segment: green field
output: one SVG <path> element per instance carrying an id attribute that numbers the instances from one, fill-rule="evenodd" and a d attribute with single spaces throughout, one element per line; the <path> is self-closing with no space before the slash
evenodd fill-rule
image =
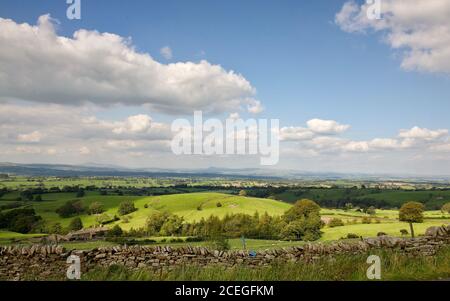
<path id="1" fill-rule="evenodd" d="M 133 201 L 138 210 L 128 215 L 126 221 L 122 219 L 110 225 L 118 224 L 125 230 L 136 229 L 144 227 L 147 219 L 151 214 L 158 211 L 172 213 L 182 217 L 188 222 L 198 221 L 202 218 L 207 218 L 212 215 L 222 217 L 228 214 L 243 213 L 251 215 L 258 211 L 261 215 L 266 212 L 274 216 L 280 216 L 293 205 L 270 199 L 247 197 L 211 192 L 203 193 L 178 194 L 146 197 L 136 196 L 102 195 L 98 192 L 87 191 L 84 197 L 77 198 L 75 193 L 48 193 L 42 195 L 43 202 L 33 202 L 29 203 L 44 220 L 48 224 L 60 223 L 63 227 L 67 227 L 73 218 L 62 218 L 54 211 L 69 200 L 80 199 L 87 208 L 93 202 L 101 202 L 109 216 L 119 216 L 118 209 L 120 203 L 127 200 Z M 338 240 L 350 233 L 365 237 L 375 237 L 380 231 L 393 236 L 400 236 L 400 230 L 405 229 L 409 231 L 409 224 L 398 222 L 398 210 L 376 210 L 376 214 L 371 216 L 355 210 L 329 209 L 324 208 L 320 211 L 323 219 L 339 218 L 344 222 L 344 226 L 332 228 L 325 226 L 322 230 L 323 234 L 320 241 Z M 445 214 L 440 211 L 425 211 L 425 221 L 421 224 L 415 224 L 415 231 L 417 235 L 422 235 L 428 227 L 442 225 L 450 222 L 450 214 Z M 285 242 L 261 240 L 247 240 L 248 248 L 260 249 L 296 245 L 298 242 Z M 24 235 L 0 230 L 0 244 L 8 243 L 13 239 L 22 241 L 37 235 Z M 66 244 L 70 248 L 88 248 L 111 245 L 111 243 L 103 242 L 92 242 L 88 243 L 76 243 Z M 90 227 L 96 225 L 96 216 L 84 214 L 80 216 L 85 227 Z M 4 195 L 0 203 L 6 203 L 18 196 L 13 192 Z M 230 241 L 232 249 L 242 247 L 239 239 Z M 366 217 L 371 217 L 371 224 L 362 224 L 362 219 Z M 170 243 L 176 246 L 186 243 Z M 191 245 L 206 245 L 200 242 Z M 169 244 L 169 240 L 160 244 Z"/>
<path id="2" fill-rule="evenodd" d="M 31 205 L 44 220 L 49 223 L 60 223 L 64 227 L 68 226 L 72 218 L 62 218 L 54 211 L 63 205 L 67 200 L 77 199 L 81 200 L 86 207 L 95 202 L 99 202 L 103 204 L 107 214 L 113 216 L 118 214 L 118 208 L 120 203 L 127 200 L 134 201 L 137 211 L 128 215 L 129 222 L 118 221 L 116 223 L 126 230 L 143 227 L 149 215 L 157 211 L 162 211 L 172 213 L 183 217 L 187 222 L 198 221 L 202 218 L 206 218 L 212 215 L 222 217 L 227 214 L 236 213 L 254 214 L 256 212 L 263 213 L 267 212 L 272 215 L 282 215 L 291 205 L 274 200 L 245 197 L 216 193 L 198 193 L 169 195 L 148 197 L 130 196 L 113 196 L 109 195 L 105 196 L 95 192 L 87 192 L 85 196 L 81 198 L 76 198 L 76 193 L 52 193 L 42 195 L 43 201 L 30 203 Z M 84 214 L 80 216 L 85 227 L 89 227 L 95 225 L 96 216 Z M 221 203 L 222 207 L 217 207 L 217 202 Z"/>

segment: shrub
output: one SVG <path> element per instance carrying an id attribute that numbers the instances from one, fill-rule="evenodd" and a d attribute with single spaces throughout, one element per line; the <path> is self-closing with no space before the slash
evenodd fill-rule
<path id="1" fill-rule="evenodd" d="M 349 203 L 346 203 L 344 207 L 345 212 L 346 211 L 350 211 L 349 210 L 353 209 L 353 204 Z"/>
<path id="2" fill-rule="evenodd" d="M 344 224 L 342 220 L 337 218 L 332 218 L 328 225 L 328 226 L 332 228 L 335 227 L 345 226 L 344 225 Z"/>
<path id="3" fill-rule="evenodd" d="M 320 218 L 320 207 L 314 202 L 308 199 L 304 199 L 299 201 L 283 215 L 282 219 L 285 223 L 281 234 L 284 239 L 293 240 L 306 240 L 310 241 L 319 239 L 321 235 L 320 228 L 324 225 Z"/>
<path id="4" fill-rule="evenodd" d="M 88 213 L 91 215 L 96 214 L 100 214 L 104 212 L 105 211 L 102 203 L 98 202 L 94 202 L 89 206 Z"/>
<path id="5" fill-rule="evenodd" d="M 83 189 L 79 189 L 81 190 L 78 190 L 76 196 L 77 198 L 81 198 L 85 196 L 85 191 Z"/>
<path id="6" fill-rule="evenodd" d="M 101 225 L 104 225 L 112 223 L 116 221 L 121 220 L 116 216 L 112 217 L 111 215 L 105 213 L 96 217 L 96 222 Z"/>
<path id="7" fill-rule="evenodd" d="M 25 190 L 20 193 L 20 197 L 22 201 L 33 201 L 33 192 L 29 190 Z"/>
<path id="8" fill-rule="evenodd" d="M 81 230 L 83 227 L 82 221 L 81 221 L 80 217 L 77 217 L 73 219 L 69 225 L 69 230 L 74 231 Z"/>
<path id="9" fill-rule="evenodd" d="M 119 225 L 116 225 L 108 231 L 108 236 L 111 237 L 119 237 L 123 235 L 123 231 Z"/>
<path id="10" fill-rule="evenodd" d="M 371 206 L 372 207 L 367 208 L 365 212 L 370 215 L 374 215 L 376 214 L 376 210 L 375 207 Z"/>
<path id="11" fill-rule="evenodd" d="M 69 217 L 83 213 L 85 209 L 84 208 L 82 202 L 78 200 L 70 200 L 72 201 L 67 201 L 64 205 L 56 209 L 56 214 L 57 213 L 61 216 L 59 217 L 65 218 Z"/>
<path id="12" fill-rule="evenodd" d="M 316 203 L 312 201 L 307 199 L 303 199 L 296 202 L 293 207 L 292 207 L 284 214 L 283 219 L 287 222 L 289 222 L 297 220 L 300 218 L 307 218 L 314 215 L 319 215 L 320 211 L 320 206 L 316 204 Z"/>
<path id="13" fill-rule="evenodd" d="M 179 238 L 172 238 L 171 240 L 170 238 L 170 243 L 182 243 L 183 241 L 183 239 Z"/>
<path id="14" fill-rule="evenodd" d="M 355 239 L 359 238 L 359 235 L 352 233 L 348 233 L 346 238 L 349 239 Z"/>
<path id="15" fill-rule="evenodd" d="M 0 229 L 8 229 L 9 231 L 16 232 L 24 234 L 29 233 L 32 229 L 41 219 L 41 217 L 36 215 L 34 209 L 14 209 L 4 213 L 0 213 Z"/>
<path id="16" fill-rule="evenodd" d="M 181 233 L 181 231 L 183 224 L 183 218 L 175 215 L 170 215 L 168 219 L 165 220 L 160 230 L 160 234 L 164 236 L 168 236 L 177 235 Z"/>
<path id="17" fill-rule="evenodd" d="M 186 240 L 184 241 L 189 242 L 200 242 L 204 240 L 202 237 L 198 236 L 193 236 L 195 237 L 190 237 L 186 238 Z"/>
<path id="18" fill-rule="evenodd" d="M 377 237 L 386 236 L 387 236 L 387 234 L 383 232 L 378 232 L 377 235 Z"/>
<path id="19" fill-rule="evenodd" d="M 129 201 L 125 201 L 121 203 L 120 202 L 119 209 L 119 214 L 122 215 L 126 215 L 131 213 L 137 211 L 137 208 L 135 207 L 133 202 Z"/>
<path id="20" fill-rule="evenodd" d="M 363 217 L 362 220 L 362 224 L 370 224 L 372 223 L 372 219 L 368 217 Z"/>
<path id="21" fill-rule="evenodd" d="M 240 196 L 245 196 L 243 197 L 247 196 L 247 192 L 244 190 L 240 190 L 239 195 Z"/>
<path id="22" fill-rule="evenodd" d="M 14 220 L 14 221 L 9 229 L 9 231 L 26 234 L 24 233 L 29 233 L 33 227 L 34 223 L 36 222 L 34 217 L 32 216 L 19 216 L 18 218 Z"/>
<path id="23" fill-rule="evenodd" d="M 149 235 L 155 235 L 159 234 L 163 225 L 165 221 L 169 218 L 170 214 L 165 212 L 156 212 L 148 217 L 146 223 L 146 229 Z"/>
<path id="24" fill-rule="evenodd" d="M 442 206 L 441 211 L 445 213 L 450 213 L 450 202 Z"/>
<path id="25" fill-rule="evenodd" d="M 63 229 L 61 224 L 59 223 L 54 223 L 56 224 L 51 225 L 48 230 L 49 234 L 61 234 L 63 233 Z"/>
<path id="26" fill-rule="evenodd" d="M 215 235 L 211 237 L 210 236 L 210 241 L 209 246 L 213 249 L 221 251 L 226 251 L 231 249 L 230 243 L 229 242 L 224 235 Z"/>
<path id="27" fill-rule="evenodd" d="M 145 204 L 144 207 L 146 209 L 149 207 L 148 204 Z"/>
<path id="28" fill-rule="evenodd" d="M 217 202 L 216 206 L 219 208 L 222 207 L 222 203 L 221 202 Z"/>
<path id="29" fill-rule="evenodd" d="M 401 229 L 400 232 L 402 236 L 405 236 L 409 234 L 409 232 L 405 229 Z"/>

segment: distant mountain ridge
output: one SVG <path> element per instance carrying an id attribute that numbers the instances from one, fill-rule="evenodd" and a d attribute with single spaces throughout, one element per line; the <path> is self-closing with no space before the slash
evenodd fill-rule
<path id="1" fill-rule="evenodd" d="M 331 180 L 347 179 L 348 180 L 376 180 L 380 181 L 397 180 L 440 181 L 450 181 L 450 176 L 428 176 L 406 175 L 373 174 L 351 173 L 321 172 L 312 172 L 289 170 L 278 170 L 253 168 L 233 169 L 212 167 L 203 169 L 178 169 L 146 168 L 128 168 L 119 166 L 90 163 L 83 165 L 53 164 L 23 164 L 4 162 L 6 163 L 0 163 L 0 173 L 28 176 L 58 176 L 62 177 L 79 176 L 105 176 L 112 177 L 116 176 L 143 177 L 191 177 L 195 176 L 202 177 L 223 177 L 238 178 L 261 179 L 278 179 Z"/>

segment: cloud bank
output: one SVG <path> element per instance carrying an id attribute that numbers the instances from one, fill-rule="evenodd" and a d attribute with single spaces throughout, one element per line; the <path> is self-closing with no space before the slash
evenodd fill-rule
<path id="1" fill-rule="evenodd" d="M 401 59 L 401 67 L 407 70 L 415 70 L 427 72 L 450 73 L 450 0 L 410 0 L 406 1 L 392 0 L 381 0 L 381 6 L 382 20 L 370 20 L 367 16 L 368 4 L 360 5 L 353 1 L 346 2 L 335 17 L 335 21 L 342 30 L 351 33 L 361 33 L 380 32 L 384 34 L 384 40 L 394 49 L 400 51 Z"/>
<path id="2" fill-rule="evenodd" d="M 256 90 L 242 75 L 226 70 L 219 65 L 213 65 L 203 59 L 200 63 L 182 62 L 170 64 L 161 64 L 146 53 L 138 52 L 129 39 L 110 33 L 100 33 L 96 31 L 79 30 L 74 33 L 72 38 L 60 36 L 56 32 L 54 22 L 49 15 L 39 17 L 37 25 L 19 24 L 9 19 L 0 19 L 0 44 L 8 47 L 0 47 L 0 99 L 20 99 L 34 102 L 73 105 L 88 103 L 104 106 L 116 104 L 133 105 L 149 104 L 153 109 L 166 113 L 191 113 L 195 110 L 203 110 L 207 112 L 231 112 L 248 106 L 253 111 L 258 111 L 258 102 L 255 98 Z M 169 47 L 162 52 L 167 59 L 172 55 Z"/>

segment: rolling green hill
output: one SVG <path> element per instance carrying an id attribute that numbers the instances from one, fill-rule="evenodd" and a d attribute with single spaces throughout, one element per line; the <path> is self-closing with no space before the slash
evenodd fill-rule
<path id="1" fill-rule="evenodd" d="M 80 199 L 87 208 L 93 202 L 101 202 L 110 217 L 119 216 L 118 212 L 119 204 L 124 201 L 133 201 L 138 210 L 126 216 L 128 221 L 122 219 L 110 225 L 119 224 L 124 230 L 135 229 L 145 226 L 146 221 L 149 216 L 157 211 L 172 213 L 182 217 L 189 222 L 198 221 L 202 218 L 207 218 L 212 215 L 223 217 L 227 214 L 243 213 L 252 215 L 256 212 L 262 214 L 266 212 L 274 216 L 281 215 L 293 205 L 270 199 L 245 197 L 219 193 L 201 193 L 179 194 L 147 197 L 135 196 L 101 195 L 97 192 L 87 192 L 84 197 L 76 198 L 76 193 L 51 193 L 42 195 L 43 201 L 29 203 L 49 225 L 61 222 L 62 227 L 67 227 L 73 218 L 62 218 L 54 211 L 69 200 Z M 323 208 L 321 214 L 324 219 L 339 218 L 344 222 L 345 226 L 331 228 L 327 226 L 322 229 L 323 233 L 322 241 L 335 240 L 352 233 L 363 236 L 376 236 L 378 232 L 383 232 L 399 237 L 401 229 L 408 229 L 408 225 L 398 221 L 398 210 L 376 210 L 376 214 L 371 217 L 372 224 L 362 224 L 362 218 L 369 215 L 353 210 L 346 211 L 339 209 L 329 209 Z M 418 235 L 423 234 L 428 227 L 441 225 L 450 222 L 450 214 L 445 214 L 440 211 L 425 211 L 425 223 L 416 225 L 416 231 Z M 84 214 L 80 216 L 85 228 L 95 225 L 97 216 Z M 21 239 L 27 237 L 14 233 L 4 231 L 0 233 L 0 238 L 7 239 L 14 238 Z M 2 199 L 5 203 L 9 201 Z"/>
<path id="2" fill-rule="evenodd" d="M 118 208 L 120 203 L 127 200 L 133 200 L 138 211 L 128 215 L 129 219 L 128 223 L 121 221 L 116 222 L 124 229 L 129 229 L 143 227 L 148 216 L 157 211 L 169 212 L 184 217 L 186 221 L 192 222 L 214 215 L 220 217 L 233 213 L 238 213 L 253 214 L 256 212 L 263 214 L 265 211 L 271 215 L 282 215 L 291 205 L 275 200 L 246 197 L 217 193 L 199 193 L 170 195 L 147 197 L 131 196 L 104 196 L 94 193 L 87 193 L 85 197 L 80 198 L 76 198 L 74 193 L 59 193 L 57 194 L 47 194 L 43 195 L 43 202 L 35 203 L 31 203 L 38 215 L 42 216 L 44 220 L 50 223 L 54 223 L 59 222 L 64 227 L 68 226 L 72 218 L 62 218 L 54 211 L 59 207 L 63 205 L 67 200 L 76 199 L 80 199 L 86 207 L 95 202 L 99 202 L 103 204 L 107 214 L 113 216 L 118 214 Z M 92 216 L 85 214 L 80 216 L 85 227 L 94 226 L 96 216 Z M 216 206 L 220 202 L 221 206 Z"/>

